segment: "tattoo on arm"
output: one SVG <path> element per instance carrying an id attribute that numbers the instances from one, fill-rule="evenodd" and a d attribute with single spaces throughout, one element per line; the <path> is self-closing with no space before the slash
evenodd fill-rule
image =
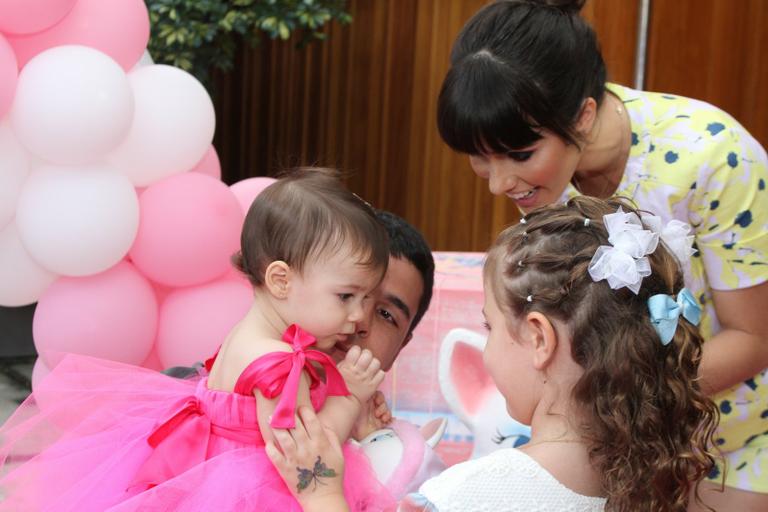
<path id="1" fill-rule="evenodd" d="M 301 468 L 297 466 L 298 476 L 297 491 L 300 492 L 308 488 L 312 482 L 314 485 L 313 490 L 317 488 L 317 484 L 326 485 L 321 479 L 325 477 L 336 477 L 337 475 L 335 470 L 326 466 L 326 464 L 321 461 L 321 457 L 318 456 L 313 469 Z"/>

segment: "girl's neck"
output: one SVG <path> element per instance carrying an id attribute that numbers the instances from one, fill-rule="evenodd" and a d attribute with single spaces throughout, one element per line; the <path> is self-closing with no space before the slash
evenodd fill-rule
<path id="1" fill-rule="evenodd" d="M 240 323 L 243 326 L 258 333 L 265 338 L 280 339 L 288 325 L 271 298 L 256 288 L 254 292 L 254 300 L 250 308 Z"/>
<path id="2" fill-rule="evenodd" d="M 531 435 L 530 446 L 546 443 L 571 442 L 582 442 L 582 437 L 579 433 L 577 427 L 579 415 L 570 407 L 566 404 L 555 400 L 549 400 L 545 397 L 537 406 L 531 421 Z"/>
<path id="3" fill-rule="evenodd" d="M 598 111 L 597 118 L 583 150 L 582 155 L 573 178 L 573 184 L 582 194 L 599 197 L 609 197 L 614 193 L 620 184 L 629 155 L 631 144 L 631 121 L 622 101 L 611 92 L 606 92 L 604 100 Z"/>
<path id="4" fill-rule="evenodd" d="M 573 400 L 572 395 L 573 390 L 583 375 L 583 368 L 576 363 L 570 356 L 570 344 L 563 344 L 558 346 L 558 350 L 543 379 L 538 400 L 531 418 L 531 446 L 547 443 L 582 443 L 581 427 L 584 423 L 584 415 L 580 406 Z"/>
<path id="5" fill-rule="evenodd" d="M 532 434 L 530 442 L 519 448 L 535 461 L 563 485 L 580 495 L 596 497 L 604 496 L 600 474 L 591 463 L 588 444 L 579 432 L 578 426 L 580 415 L 574 409 L 551 402 L 544 402 L 535 412 L 532 421 Z"/>

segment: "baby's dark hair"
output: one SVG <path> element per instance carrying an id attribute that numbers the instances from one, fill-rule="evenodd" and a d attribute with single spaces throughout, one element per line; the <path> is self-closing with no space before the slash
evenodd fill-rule
<path id="1" fill-rule="evenodd" d="M 585 99 L 591 96 L 600 106 L 605 94 L 606 70 L 595 32 L 579 14 L 585 0 L 502 0 L 484 7 L 467 22 L 454 43 L 451 55 L 451 66 L 443 82 L 438 101 L 437 123 L 442 139 L 454 150 L 469 154 L 504 153 L 529 146 L 541 137 L 540 129 L 548 129 L 568 143 L 579 145 L 580 139 L 574 128 Z"/>
<path id="2" fill-rule="evenodd" d="M 389 246 L 387 234 L 370 205 L 342 186 L 339 171 L 323 168 L 297 168 L 287 172 L 257 196 L 247 213 L 241 234 L 241 250 L 233 256 L 233 264 L 257 287 L 263 285 L 266 268 L 273 261 L 282 260 L 300 273 L 310 259 L 316 259 L 345 247 L 351 248 L 353 256 L 360 259 L 360 264 L 380 271 L 383 277 L 389 258 Z"/>
<path id="3" fill-rule="evenodd" d="M 648 257 L 652 273 L 643 279 L 638 295 L 625 288 L 612 290 L 606 281 L 593 281 L 587 269 L 599 245 L 610 245 L 602 216 L 616 212 L 619 205 L 627 212 L 638 212 L 626 200 L 577 197 L 562 205 L 539 208 L 525 217 L 525 222 L 505 229 L 490 249 L 484 271 L 485 281 L 511 323 L 534 310 L 567 325 L 571 338 L 571 356 L 585 371 L 573 389 L 571 398 L 583 414 L 584 422 L 577 426 L 589 445 L 590 460 L 600 473 L 609 511 L 663 510 L 683 512 L 693 489 L 698 500 L 697 482 L 713 468 L 712 439 L 719 417 L 715 404 L 701 391 L 697 374 L 702 352 L 702 338 L 697 328 L 681 317 L 672 342 L 664 346 L 650 320 L 647 301 L 654 294 L 676 295 L 683 288 L 683 276 L 677 259 L 662 244 Z"/>

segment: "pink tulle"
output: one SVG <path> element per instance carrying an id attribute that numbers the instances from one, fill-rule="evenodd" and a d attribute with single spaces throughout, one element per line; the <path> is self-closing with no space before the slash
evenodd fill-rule
<path id="1" fill-rule="evenodd" d="M 266 456 L 256 422 L 255 398 L 251 396 L 206 389 L 207 379 L 179 380 L 146 369 L 87 357 L 69 355 L 54 369 L 0 430 L 0 510 L 103 511 L 199 511 L 222 510 L 297 511 L 301 510 Z M 393 506 L 391 495 L 377 482 L 365 456 L 355 448 L 345 444 L 345 493 L 353 510 L 377 511 Z M 166 425 L 167 433 L 155 437 L 156 447 L 147 440 Z M 157 451 L 167 442 L 167 451 Z"/>

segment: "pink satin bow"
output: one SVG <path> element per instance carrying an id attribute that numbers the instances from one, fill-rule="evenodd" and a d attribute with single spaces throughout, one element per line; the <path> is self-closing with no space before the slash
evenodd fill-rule
<path id="1" fill-rule="evenodd" d="M 294 324 L 289 327 L 283 335 L 282 340 L 290 344 L 293 349 L 292 353 L 279 352 L 263 355 L 263 361 L 268 370 L 264 371 L 257 385 L 266 398 L 273 398 L 279 394 L 280 398 L 270 421 L 270 426 L 277 428 L 293 428 L 295 424 L 295 410 L 301 371 L 306 368 L 311 380 L 310 387 L 325 386 L 326 395 L 344 396 L 350 394 L 343 379 L 334 362 L 327 354 L 307 348 L 317 342 L 314 337 Z M 316 369 L 312 366 L 311 361 L 319 363 L 324 369 L 326 376 L 325 385 L 318 375 Z M 287 378 L 283 377 L 288 373 Z"/>
<path id="2" fill-rule="evenodd" d="M 148 442 L 153 449 L 152 453 L 137 473 L 131 486 L 139 486 L 143 488 L 150 488 L 184 472 L 200 462 L 204 461 L 211 431 L 211 422 L 200 409 L 197 398 L 191 397 L 177 406 L 177 412 L 155 430 L 148 438 Z"/>
<path id="3" fill-rule="evenodd" d="M 215 424 L 202 408 L 197 396 L 189 396 L 175 404 L 169 417 L 153 431 L 146 441 L 154 450 L 137 473 L 131 487 L 150 488 L 185 472 L 206 459 L 210 436 L 214 434 L 249 444 L 264 444 L 257 424 L 242 428 L 232 428 Z M 324 353 L 306 348 L 315 343 L 315 338 L 294 324 L 284 332 L 282 340 L 292 345 L 293 352 L 274 352 L 261 357 L 259 374 L 255 384 L 268 399 L 281 395 L 269 425 L 278 428 L 293 428 L 295 424 L 295 411 L 299 384 L 302 370 L 306 369 L 310 377 L 310 389 L 322 388 L 315 396 L 335 395 L 340 396 L 349 394 L 346 384 L 331 358 Z M 253 396 L 247 379 L 237 383 L 234 392 Z M 311 361 L 318 362 L 324 369 L 327 381 L 323 383 Z M 321 405 L 313 403 L 317 408 Z"/>

